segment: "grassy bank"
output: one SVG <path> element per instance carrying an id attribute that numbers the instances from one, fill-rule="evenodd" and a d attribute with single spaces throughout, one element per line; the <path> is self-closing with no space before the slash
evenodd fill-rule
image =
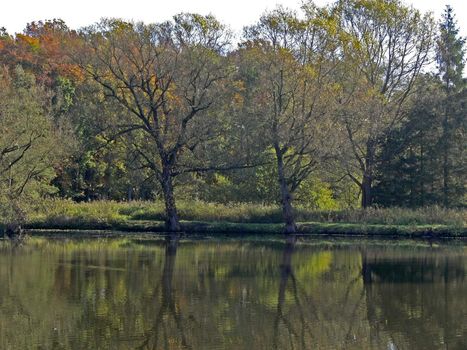
<path id="1" fill-rule="evenodd" d="M 467 229 L 443 225 L 391 225 L 369 224 L 329 223 L 307 222 L 298 224 L 298 233 L 303 234 L 366 236 L 378 236 L 416 238 L 446 238 L 467 237 Z M 54 223 L 35 222 L 28 224 L 28 228 L 35 232 L 55 230 L 111 230 L 127 232 L 164 232 L 164 223 L 159 221 L 128 221 L 124 222 L 88 222 L 84 223 L 72 222 L 58 224 Z M 282 224 L 242 223 L 216 222 L 182 221 L 181 225 L 184 232 L 192 234 L 214 235 L 221 234 L 250 235 L 266 235 L 282 234 Z"/>
<path id="2" fill-rule="evenodd" d="M 372 235 L 419 237 L 467 237 L 466 219 L 467 214 L 466 210 L 455 210 L 436 207 L 429 207 L 418 209 L 406 209 L 402 208 L 330 211 L 320 211 L 297 207 L 297 218 L 300 233 L 309 234 Z M 44 202 L 38 207 L 31 209 L 27 226 L 31 229 L 74 229 L 79 230 L 88 229 L 92 230 L 99 229 L 142 232 L 163 232 L 164 209 L 162 203 L 142 202 L 119 203 L 108 201 L 85 203 L 75 203 L 70 201 L 58 200 Z M 192 201 L 178 203 L 183 230 L 189 233 L 260 234 L 272 234 L 281 233 L 282 228 L 280 208 L 273 206 L 239 203 L 228 205 Z"/>

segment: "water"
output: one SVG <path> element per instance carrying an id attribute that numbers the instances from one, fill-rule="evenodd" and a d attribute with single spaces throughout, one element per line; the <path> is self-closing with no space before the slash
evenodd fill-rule
<path id="1" fill-rule="evenodd" d="M 140 237 L 133 239 L 86 239 L 64 240 L 36 238 L 19 247 L 0 241 L 0 349 L 425 349 L 467 349 L 467 247 L 463 244 L 437 245 L 409 242 L 326 242 L 319 240 L 300 241 L 296 246 L 280 241 L 230 240 L 170 241 Z"/>

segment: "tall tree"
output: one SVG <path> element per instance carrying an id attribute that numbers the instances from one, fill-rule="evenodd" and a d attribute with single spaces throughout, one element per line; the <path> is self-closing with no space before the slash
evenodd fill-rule
<path id="1" fill-rule="evenodd" d="M 422 16 L 417 10 L 403 5 L 399 0 L 343 0 L 338 2 L 334 11 L 340 22 L 340 37 L 342 44 L 342 57 L 343 63 L 336 77 L 340 90 L 335 96 L 340 107 L 338 113 L 342 126 L 341 130 L 346 140 L 342 147 L 344 151 L 341 163 L 347 173 L 361 189 L 361 203 L 363 208 L 371 205 L 375 163 L 380 139 L 399 124 L 406 114 L 409 96 L 415 81 L 423 67 L 427 64 L 433 37 L 433 21 L 429 15 Z"/>
<path id="2" fill-rule="evenodd" d="M 442 169 L 440 157 L 439 141 L 442 135 L 442 116 L 440 112 L 440 107 L 444 101 L 441 84 L 438 78 L 432 74 L 424 74 L 418 78 L 414 88 L 414 93 L 411 99 L 411 107 L 406 118 L 399 127 L 393 129 L 380 143 L 381 149 L 377 157 L 375 173 L 374 201 L 377 205 L 386 206 L 396 206 L 413 207 L 431 205 L 441 203 L 442 197 Z"/>
<path id="3" fill-rule="evenodd" d="M 310 5 L 306 11 L 304 20 L 299 19 L 296 14 L 283 8 L 279 8 L 261 17 L 258 24 L 245 29 L 245 40 L 239 53 L 240 65 L 244 75 L 246 100 L 250 103 L 248 112 L 260 120 L 261 133 L 266 146 L 271 150 L 274 157 L 286 234 L 294 233 L 296 229 L 295 216 L 293 210 L 293 194 L 330 152 L 332 139 L 328 137 L 331 129 L 329 122 L 326 103 L 329 92 L 331 72 L 335 67 L 334 42 L 331 36 L 327 35 L 326 26 L 324 22 L 325 14 Z"/>
<path id="4" fill-rule="evenodd" d="M 192 14 L 183 14 L 174 17 L 174 21 L 160 24 L 145 25 L 141 23 L 129 23 L 116 20 L 105 20 L 83 32 L 86 45 L 75 54 L 81 67 L 100 84 L 104 87 L 107 96 L 117 101 L 127 112 L 128 117 L 123 120 L 116 120 L 114 125 L 119 135 L 126 134 L 130 143 L 138 154 L 142 167 L 151 169 L 160 183 L 165 201 L 167 230 L 179 231 L 179 221 L 174 194 L 174 177 L 183 173 L 203 168 L 190 157 L 196 150 L 212 141 L 219 126 L 220 115 L 213 112 L 214 108 L 222 99 L 225 80 L 231 70 L 225 58 L 229 35 L 223 26 L 212 16 L 203 16 Z"/>
<path id="5" fill-rule="evenodd" d="M 456 32 L 453 17 L 452 10 L 448 7 L 441 22 L 437 48 L 439 67 L 438 74 L 425 74 L 419 77 L 414 87 L 414 93 L 409 102 L 410 108 L 404 121 L 385 136 L 381 142 L 381 150 L 377 157 L 375 199 L 379 205 L 423 206 L 433 204 L 440 204 L 446 206 L 459 206 L 465 204 L 465 147 L 466 109 L 465 105 L 466 91 L 462 77 L 463 59 L 463 40 L 456 41 L 455 36 L 448 36 L 447 31 Z M 451 53 L 447 52 L 447 47 L 451 47 Z"/>
<path id="6" fill-rule="evenodd" d="M 464 53 L 465 55 L 465 38 L 459 37 L 459 31 L 454 16 L 452 7 L 447 5 L 440 24 L 440 32 L 437 44 L 437 59 L 440 78 L 442 79 L 445 97 L 444 106 L 444 116 L 442 125 L 443 131 L 443 135 L 440 144 L 442 149 L 443 193 L 443 206 L 449 206 L 450 202 L 450 197 L 454 194 L 455 186 L 451 185 L 452 172 L 455 171 L 456 165 L 454 158 L 450 156 L 455 145 L 456 139 L 456 131 L 465 125 L 465 109 L 460 113 L 456 113 L 456 109 L 463 108 L 458 103 L 462 93 L 465 89 L 467 80 L 463 78 L 463 72 L 465 64 Z M 462 159 L 462 151 L 461 154 L 456 154 Z"/>

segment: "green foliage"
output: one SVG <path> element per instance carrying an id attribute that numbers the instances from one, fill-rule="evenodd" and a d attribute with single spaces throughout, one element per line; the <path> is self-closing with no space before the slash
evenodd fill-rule
<path id="1" fill-rule="evenodd" d="M 458 92 L 465 88 L 466 84 L 465 78 L 463 76 L 463 72 L 465 64 L 465 47 L 466 39 L 459 35 L 459 29 L 455 20 L 453 10 L 449 5 L 447 5 L 440 24 L 440 31 L 437 43 L 437 58 L 439 74 L 448 92 Z"/>
<path id="2" fill-rule="evenodd" d="M 381 140 L 382 147 L 376 172 L 375 201 L 378 205 L 389 206 L 398 205 L 412 207 L 431 205 L 436 204 L 455 207 L 463 207 L 467 205 L 465 196 L 466 190 L 465 173 L 466 115 L 466 97 L 465 80 L 462 75 L 464 64 L 465 39 L 458 36 L 458 31 L 451 8 L 447 7 L 440 24 L 440 31 L 436 50 L 439 70 L 437 76 L 426 74 L 415 81 L 415 92 L 406 118 Z"/>
<path id="3" fill-rule="evenodd" d="M 333 196 L 333 192 L 329 185 L 318 178 L 310 177 L 302 182 L 297 192 L 296 196 L 297 202 L 306 208 L 317 210 L 335 210 L 339 208 L 339 204 Z"/>
<path id="4" fill-rule="evenodd" d="M 15 211 L 21 218 L 22 207 L 40 199 L 43 195 L 54 193 L 56 189 L 50 184 L 55 175 L 54 166 L 65 153 L 67 148 L 61 145 L 63 134 L 60 126 L 55 123 L 49 108 L 49 102 L 45 91 L 37 85 L 33 75 L 26 72 L 19 66 L 12 72 L 5 68 L 0 68 L 0 201 L 0 221 L 11 220 Z"/>
<path id="5" fill-rule="evenodd" d="M 75 96 L 75 87 L 72 81 L 65 77 L 59 76 L 56 81 L 56 92 L 54 98 L 54 105 L 55 103 L 54 109 L 57 110 L 57 114 L 62 114 L 66 113 L 70 109 L 73 104 Z"/>

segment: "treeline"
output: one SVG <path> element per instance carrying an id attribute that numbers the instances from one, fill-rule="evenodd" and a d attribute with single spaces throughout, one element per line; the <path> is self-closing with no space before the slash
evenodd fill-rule
<path id="1" fill-rule="evenodd" d="M 168 230 L 179 230 L 176 199 L 194 198 L 215 202 L 281 203 L 286 232 L 295 232 L 294 203 L 314 208 L 329 209 L 374 205 L 415 207 L 437 204 L 449 207 L 465 207 L 466 81 L 463 77 L 465 41 L 459 34 L 452 10 L 449 6 L 438 23 L 428 14 L 423 14 L 397 0 L 344 0 L 322 8 L 308 1 L 298 13 L 279 7 L 263 15 L 256 24 L 245 28 L 240 39 L 235 41 L 232 32 L 212 16 L 181 14 L 166 22 L 147 24 L 108 19 L 79 30 L 69 29 L 62 20 L 29 23 L 22 34 L 11 35 L 0 29 L 0 205 L 5 221 L 21 218 L 24 204 L 50 195 L 82 201 L 103 199 L 124 200 L 162 198 L 165 204 Z"/>

